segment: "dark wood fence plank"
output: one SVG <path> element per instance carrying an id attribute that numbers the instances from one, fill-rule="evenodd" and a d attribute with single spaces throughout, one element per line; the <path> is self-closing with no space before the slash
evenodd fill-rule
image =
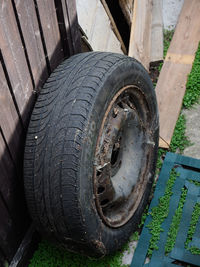
<path id="1" fill-rule="evenodd" d="M 12 5 L 10 0 L 6 1 L 1 1 L 0 6 L 0 41 L 1 45 L 2 53 L 8 73 L 15 97 L 21 114 L 24 112 L 27 107 L 31 97 L 32 93 L 33 87 L 24 51 L 24 47 L 22 45 Z M 25 123 L 28 115 L 27 112 L 24 116 L 24 121 Z"/>
<path id="2" fill-rule="evenodd" d="M 74 0 L 61 0 L 64 1 L 66 4 L 67 13 L 68 17 L 69 25 L 69 30 L 71 34 L 71 41 L 73 48 L 73 54 L 80 53 L 81 51 L 80 33 L 78 23 L 77 13 L 76 6 L 76 1 Z"/>
<path id="3" fill-rule="evenodd" d="M 63 46 L 65 46 L 64 38 L 67 38 L 67 50 L 68 56 L 81 51 L 80 39 L 76 11 L 75 0 L 27 0 L 23 1 L 13 0 L 0 1 L 0 108 L 0 212 L 1 216 L 0 223 L 0 260 L 5 256 L 10 263 L 17 250 L 30 223 L 25 202 L 22 181 L 22 158 L 24 141 L 24 135 L 34 100 L 33 90 L 37 90 L 43 83 L 51 72 L 62 60 L 66 55 L 63 50 Z M 55 3 L 60 3 L 63 9 L 61 18 L 65 29 L 65 35 L 59 26 L 60 19 L 59 12 L 56 13 Z"/>
<path id="4" fill-rule="evenodd" d="M 16 171 L 12 159 L 11 159 L 2 135 L 0 134 L 0 188 L 0 212 L 1 216 L 0 225 L 0 247 L 10 261 L 14 255 L 27 228 L 29 219 L 26 210 L 24 196 L 23 198 L 22 186 L 16 178 L 15 176 Z"/>
<path id="5" fill-rule="evenodd" d="M 36 88 L 40 87 L 44 82 L 47 79 L 48 75 L 45 56 L 43 47 L 42 42 L 41 35 L 38 22 L 36 13 L 34 3 L 32 0 L 20 1 L 14 0 L 14 5 L 16 9 L 17 13 L 17 15 L 20 25 L 17 26 L 21 28 L 21 29 L 24 41 L 26 48 L 28 59 L 30 63 L 31 68 L 35 85 Z"/>
<path id="6" fill-rule="evenodd" d="M 55 6 L 53 0 L 44 0 L 42 1 L 38 0 L 34 0 L 37 5 L 38 13 L 39 13 L 39 17 L 42 29 L 42 33 L 44 38 L 47 55 L 46 56 L 48 57 L 50 64 L 51 72 L 62 60 L 64 55 L 62 46 L 61 41 L 57 18 Z"/>
<path id="7" fill-rule="evenodd" d="M 81 47 L 80 34 L 77 16 L 75 0 L 68 1 L 66 0 L 55 0 L 57 15 L 61 36 L 63 47 L 65 57 L 68 57 L 74 54 L 82 52 L 81 51 Z"/>
<path id="8" fill-rule="evenodd" d="M 22 145 L 23 141 L 23 129 L 21 124 L 20 123 L 18 114 L 8 87 L 7 81 L 2 67 L 2 64 L 0 64 L 0 96 L 1 100 L 0 111 L 0 127 L 1 127 L 8 145 L 9 145 L 9 149 L 16 164 L 17 167 L 18 165 L 19 155 L 19 151 Z"/>
<path id="9" fill-rule="evenodd" d="M 1 172 L 0 181 L 0 191 L 6 203 L 8 209 L 10 213 L 10 215 L 18 226 L 19 226 L 19 229 L 23 229 L 25 227 L 26 223 L 29 219 L 27 215 L 26 208 L 25 199 L 23 189 L 23 183 L 22 179 L 19 178 L 16 171 L 16 166 L 10 153 L 8 149 L 9 149 L 2 134 L 2 130 L 0 128 L 0 174 Z M 22 219 L 23 217 L 23 221 L 22 223 Z"/>
<path id="10" fill-rule="evenodd" d="M 15 225 L 14 225 L 12 220 L 9 215 L 7 210 L 0 195 L 0 211 L 1 215 L 0 226 L 0 240 L 1 248 L 8 261 L 12 261 L 11 260 L 15 253 L 16 247 L 18 246 L 19 240 L 17 237 L 17 233 L 13 232 L 16 230 Z"/>

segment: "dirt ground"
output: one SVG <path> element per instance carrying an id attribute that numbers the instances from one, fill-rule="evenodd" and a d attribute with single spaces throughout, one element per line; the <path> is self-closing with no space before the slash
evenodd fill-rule
<path id="1" fill-rule="evenodd" d="M 186 119 L 186 137 L 187 135 L 192 145 L 188 147 L 184 150 L 184 155 L 200 159 L 200 104 L 196 104 L 192 109 L 188 110 L 184 110 L 183 113 L 185 115 Z"/>

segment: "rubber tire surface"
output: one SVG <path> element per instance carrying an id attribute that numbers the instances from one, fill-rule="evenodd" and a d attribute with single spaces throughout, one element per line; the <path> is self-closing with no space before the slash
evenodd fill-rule
<path id="1" fill-rule="evenodd" d="M 155 92 L 149 76 L 140 63 L 133 59 L 119 54 L 96 52 L 90 52 L 76 55 L 64 61 L 50 76 L 39 95 L 32 114 L 27 135 L 24 160 L 24 178 L 26 198 L 31 216 L 38 230 L 44 235 L 55 240 L 67 249 L 98 257 L 108 254 L 122 247 L 136 227 L 148 199 L 154 175 L 157 155 L 158 135 L 158 115 Z M 131 84 L 139 86 L 145 95 L 152 118 L 151 129 L 155 143 L 154 153 L 148 185 L 139 207 L 132 218 L 124 226 L 117 228 L 112 228 L 103 223 L 96 209 L 93 191 L 93 161 L 98 134 L 105 111 L 114 95 L 123 87 Z"/>

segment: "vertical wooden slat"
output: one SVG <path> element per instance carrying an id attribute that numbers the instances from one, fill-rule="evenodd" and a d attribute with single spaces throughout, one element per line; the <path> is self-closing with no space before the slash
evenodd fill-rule
<path id="1" fill-rule="evenodd" d="M 8 86 L 2 66 L 2 64 L 0 64 L 0 99 L 1 103 L 0 108 L 0 127 L 1 127 L 4 134 L 6 140 L 9 145 L 9 149 L 15 162 L 17 167 L 18 167 L 19 154 L 20 147 L 22 150 L 22 143 L 24 142 L 23 138 L 24 138 L 22 125 L 20 123 L 19 117 L 16 110 L 12 97 L 9 90 Z"/>
<path id="2" fill-rule="evenodd" d="M 131 30 L 128 55 L 135 58 L 141 62 L 148 71 L 149 68 L 150 59 L 151 47 L 151 34 L 152 12 L 152 0 L 134 0 L 134 9 Z"/>
<path id="3" fill-rule="evenodd" d="M 21 181 L 17 178 L 16 166 L 13 161 L 8 150 L 8 146 L 5 142 L 5 141 L 0 128 L 0 174 L 1 172 L 0 181 L 0 191 L 4 199 L 11 216 L 15 220 L 16 224 L 21 221 L 21 216 L 25 215 L 24 211 L 25 207 L 25 202 L 23 194 L 23 185 Z M 20 228 L 23 227 L 23 222 L 20 227 Z"/>
<path id="4" fill-rule="evenodd" d="M 81 51 L 80 48 L 80 34 L 78 25 L 77 12 L 76 5 L 76 1 L 74 0 L 65 0 L 68 17 L 69 22 L 69 26 L 71 34 L 71 40 L 73 47 L 74 51 L 73 52 L 75 53 L 73 54 L 78 53 Z"/>
<path id="5" fill-rule="evenodd" d="M 2 52 L 3 58 L 4 56 L 5 63 L 8 73 L 15 97 L 21 114 L 25 111 L 29 102 L 30 98 L 32 94 L 33 85 L 31 80 L 30 73 L 28 68 L 23 46 L 22 45 L 12 5 L 10 0 L 6 1 L 1 1 L 0 4 L 0 40 Z M 29 114 L 24 114 L 24 122 L 26 122 L 27 116 Z"/>
<path id="6" fill-rule="evenodd" d="M 1 217 L 0 222 L 0 251 L 10 262 L 17 250 L 30 221 L 27 212 L 24 196 L 22 181 L 20 178 L 22 169 L 22 159 L 24 139 L 24 131 L 27 125 L 34 98 L 32 92 L 40 86 L 51 72 L 60 62 L 64 56 L 57 16 L 54 0 L 28 0 L 24 1 L 12 0 L 2 0 L 0 3 L 0 65 L 0 213 Z M 73 50 L 72 54 L 78 52 L 79 46 L 77 46 L 79 34 L 75 5 L 75 1 L 69 1 L 61 0 L 64 4 L 65 19 L 68 23 L 68 28 L 65 35 L 68 36 L 68 44 Z"/>
<path id="7" fill-rule="evenodd" d="M 10 261 L 14 255 L 16 247 L 16 238 L 12 236 L 13 234 L 13 223 L 10 217 L 2 199 L 0 193 L 0 211 L 1 215 L 0 226 L 0 245 L 1 249 L 6 257 L 6 259 Z"/>
<path id="8" fill-rule="evenodd" d="M 33 76 L 34 82 L 36 89 L 44 83 L 48 76 L 46 63 L 44 51 L 42 44 L 41 33 L 39 29 L 39 26 L 37 18 L 34 4 L 32 0 L 21 1 L 13 0 L 13 4 L 17 14 L 16 15 L 19 22 L 18 26 L 21 30 L 22 37 L 24 40 L 28 58 Z"/>
<path id="9" fill-rule="evenodd" d="M 68 57 L 74 54 L 81 52 L 81 48 L 80 35 L 77 16 L 76 9 L 76 5 L 75 0 L 68 1 L 64 0 L 55 0 L 56 9 L 57 11 L 57 15 L 61 36 L 63 47 L 65 57 Z M 73 9 L 68 9 L 71 8 Z"/>
<path id="10" fill-rule="evenodd" d="M 0 223 L 0 247 L 10 261 L 14 255 L 26 228 L 27 224 L 27 215 L 25 211 L 25 207 L 22 193 L 20 189 L 20 185 L 15 178 L 15 168 L 7 150 L 7 148 L 3 138 L 0 133 L 0 174 L 1 172 L 0 179 L 0 212 L 1 216 Z"/>
<path id="11" fill-rule="evenodd" d="M 153 0 L 152 17 L 152 23 L 151 42 L 151 47 L 150 62 L 158 62 L 163 60 L 163 18 L 162 13 L 163 7 L 162 0 Z"/>
<path id="12" fill-rule="evenodd" d="M 55 6 L 54 4 L 54 0 L 44 0 L 42 1 L 38 0 L 34 0 L 38 14 L 38 18 L 40 21 L 41 28 L 44 40 L 44 44 L 45 48 L 50 65 L 50 71 L 51 71 L 56 68 L 56 66 L 60 63 L 63 58 L 63 49 L 61 43 L 61 39 L 58 24 Z"/>

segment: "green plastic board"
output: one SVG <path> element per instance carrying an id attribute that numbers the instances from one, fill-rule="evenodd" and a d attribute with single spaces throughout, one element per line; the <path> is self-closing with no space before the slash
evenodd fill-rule
<path id="1" fill-rule="evenodd" d="M 188 265 L 193 264 L 200 267 L 200 255 L 192 254 L 189 249 L 192 247 L 195 248 L 200 249 L 200 217 L 198 220 L 192 239 L 187 248 L 185 248 L 185 242 L 187 238 L 193 211 L 196 203 L 200 203 L 200 184 L 194 182 L 200 182 L 200 160 L 187 157 L 172 153 L 167 153 L 159 177 L 156 187 L 153 199 L 150 205 L 149 212 L 142 231 L 139 241 L 132 260 L 131 267 L 141 267 L 145 266 L 150 267 L 159 267 L 180 266 L 177 262 L 182 262 L 188 264 Z M 151 237 L 150 231 L 147 226 L 152 220 L 151 213 L 152 209 L 158 205 L 160 197 L 164 195 L 165 190 L 171 171 L 174 167 L 178 174 L 172 189 L 172 195 L 170 199 L 169 212 L 166 218 L 163 222 L 161 226 L 164 231 L 161 234 L 157 243 L 158 250 L 154 250 L 150 259 L 146 260 L 147 253 Z M 173 217 L 178 207 L 182 191 L 182 188 L 187 188 L 187 196 L 183 207 L 181 220 L 176 238 L 175 244 L 171 252 L 167 256 L 165 253 L 165 247 L 169 231 Z"/>

